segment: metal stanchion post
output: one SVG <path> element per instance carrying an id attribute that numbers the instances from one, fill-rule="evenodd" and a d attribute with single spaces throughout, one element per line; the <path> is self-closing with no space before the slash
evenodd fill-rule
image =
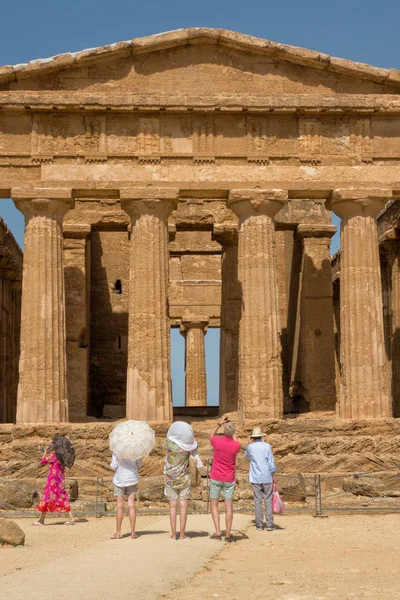
<path id="1" fill-rule="evenodd" d="M 313 516 L 318 516 L 318 489 L 317 476 L 315 473 L 314 478 L 314 492 L 315 510 L 315 515 Z"/>
<path id="2" fill-rule="evenodd" d="M 318 474 L 318 486 L 319 504 L 319 516 L 322 516 L 322 495 L 321 480 L 321 476 L 322 475 Z"/>

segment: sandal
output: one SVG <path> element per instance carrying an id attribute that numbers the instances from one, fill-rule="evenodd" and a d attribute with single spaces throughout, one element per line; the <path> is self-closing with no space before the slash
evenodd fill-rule
<path id="1" fill-rule="evenodd" d="M 110 538 L 113 539 L 120 539 L 121 537 L 121 535 L 117 533 L 116 533 Z"/>
<path id="2" fill-rule="evenodd" d="M 36 521 L 32 523 L 32 526 L 44 526 L 44 523 L 41 523 L 40 521 Z"/>
<path id="3" fill-rule="evenodd" d="M 63 524 L 69 526 L 75 525 L 75 521 L 67 521 Z"/>
<path id="4" fill-rule="evenodd" d="M 179 538 L 179 540 L 177 541 L 183 542 L 187 542 L 191 541 L 191 538 L 189 537 L 185 537 L 183 538 Z"/>
<path id="5" fill-rule="evenodd" d="M 219 535 L 215 533 L 211 535 L 210 534 L 210 539 L 212 539 L 221 541 L 222 537 L 220 533 Z"/>
<path id="6" fill-rule="evenodd" d="M 139 536 L 135 533 L 130 535 L 131 539 L 137 539 Z"/>

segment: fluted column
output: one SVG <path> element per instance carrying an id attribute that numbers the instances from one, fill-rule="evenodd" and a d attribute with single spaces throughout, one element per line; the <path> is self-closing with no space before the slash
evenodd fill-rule
<path id="1" fill-rule="evenodd" d="M 387 297 L 388 301 L 387 312 L 387 331 L 386 331 L 389 359 L 388 371 L 389 393 L 391 392 L 393 411 L 393 417 L 400 418 L 400 228 L 395 227 L 385 233 L 384 239 L 380 241 L 385 253 L 386 261 L 386 267 Z"/>
<path id="2" fill-rule="evenodd" d="M 283 411 L 282 373 L 279 311 L 274 217 L 287 201 L 287 193 L 282 190 L 234 190 L 230 192 L 228 206 L 239 216 L 238 273 L 238 279 L 242 289 L 242 307 L 239 334 L 239 417 L 241 421 L 252 418 L 281 418 Z"/>
<path id="3" fill-rule="evenodd" d="M 220 387 L 219 410 L 221 415 L 238 410 L 238 376 L 239 354 L 239 326 L 241 310 L 241 289 L 238 279 L 238 228 L 229 224 L 214 224 L 213 231 L 213 239 L 220 243 L 222 248 L 221 265 L 221 313 L 220 336 Z"/>
<path id="4" fill-rule="evenodd" d="M 178 190 L 167 188 L 134 188 L 120 190 L 121 206 L 129 215 L 132 221 L 130 282 L 129 287 L 129 329 L 126 415 L 128 419 L 149 420 L 172 420 L 172 396 L 170 370 L 170 330 L 167 300 L 167 292 L 169 277 L 168 233 L 168 216 L 178 203 Z"/>
<path id="5" fill-rule="evenodd" d="M 388 392 L 384 340 L 381 280 L 376 218 L 391 195 L 391 191 L 386 189 L 335 189 L 331 198 L 331 209 L 342 219 L 341 226 L 340 332 L 341 376 L 341 391 L 337 407 L 337 413 L 340 418 L 379 418 L 393 416 Z"/>
<path id="6" fill-rule="evenodd" d="M 185 406 L 207 406 L 207 399 L 206 368 L 204 337 L 208 326 L 208 316 L 193 316 L 189 315 L 182 318 L 180 331 L 185 336 Z"/>
<path id="7" fill-rule="evenodd" d="M 25 227 L 22 296 L 20 366 L 17 406 L 17 423 L 46 423 L 68 421 L 68 404 L 66 390 L 65 296 L 64 291 L 63 248 L 62 226 L 63 216 L 72 206 L 71 191 L 67 189 L 44 189 L 21 188 L 12 190 L 12 197 L 16 206 L 25 216 Z"/>

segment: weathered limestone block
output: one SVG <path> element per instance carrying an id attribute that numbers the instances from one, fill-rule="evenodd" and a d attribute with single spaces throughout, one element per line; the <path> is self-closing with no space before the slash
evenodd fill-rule
<path id="1" fill-rule="evenodd" d="M 178 190 L 170 188 L 134 188 L 122 189 L 120 194 L 122 207 L 130 215 L 132 222 L 131 245 L 131 266 L 129 290 L 129 326 L 126 416 L 131 419 L 148 420 L 172 420 L 172 398 L 170 374 L 170 341 L 167 302 L 167 293 L 169 276 L 168 233 L 168 217 L 177 204 L 178 198 Z"/>
<path id="2" fill-rule="evenodd" d="M 376 217 L 383 208 L 392 192 L 387 189 L 336 189 L 331 196 L 331 208 L 342 220 L 341 246 L 340 321 L 341 363 L 341 392 L 337 407 L 337 413 L 340 418 L 379 418 L 392 416 L 392 409 L 388 393 L 384 339 L 381 280 Z"/>
<path id="3" fill-rule="evenodd" d="M 207 400 L 206 363 L 205 356 L 205 343 L 204 339 L 208 325 L 208 316 L 192 315 L 187 313 L 182 317 L 180 330 L 185 339 L 185 406 L 207 406 Z"/>
<path id="4" fill-rule="evenodd" d="M 30 508 L 38 502 L 39 496 L 35 489 L 23 482 L 9 481 L 3 479 L 0 483 L 0 506 L 5 509 L 26 508 Z"/>
<path id="5" fill-rule="evenodd" d="M 0 545 L 8 545 L 17 546 L 25 544 L 25 535 L 23 531 L 18 524 L 11 520 L 6 518 L 0 518 Z"/>
<path id="6" fill-rule="evenodd" d="M 273 217 L 287 201 L 287 191 L 270 189 L 272 190 L 234 190 L 230 192 L 228 205 L 239 217 L 238 275 L 242 295 L 242 309 L 239 334 L 239 407 L 241 420 L 258 416 L 274 418 L 281 418 L 283 413 L 282 371 L 281 356 L 280 331 L 275 236 Z"/>
<path id="7" fill-rule="evenodd" d="M 66 356 L 65 311 L 62 224 L 64 214 L 72 207 L 71 189 L 18 188 L 12 190 L 12 197 L 16 206 L 24 215 L 26 220 L 23 277 L 21 332 L 20 377 L 18 392 L 17 423 L 36 423 L 68 421 L 68 404 L 66 392 Z"/>
<path id="8" fill-rule="evenodd" d="M 161 501 L 164 496 L 164 475 L 150 475 L 143 477 L 139 480 L 138 489 L 138 495 L 140 501 Z"/>

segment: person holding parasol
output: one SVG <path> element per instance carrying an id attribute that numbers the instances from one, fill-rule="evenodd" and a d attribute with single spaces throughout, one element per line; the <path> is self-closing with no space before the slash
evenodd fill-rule
<path id="1" fill-rule="evenodd" d="M 135 530 L 136 524 L 136 509 L 135 500 L 139 478 L 139 469 L 143 466 L 142 457 L 148 455 L 155 445 L 155 434 L 146 422 L 130 420 L 118 424 L 110 434 L 110 448 L 112 452 L 112 460 L 110 466 L 114 471 L 113 483 L 117 506 L 116 511 L 116 531 L 111 539 L 120 539 L 124 512 L 124 497 L 127 498 L 130 526 L 131 531 L 130 536 L 132 540 L 138 537 Z"/>

